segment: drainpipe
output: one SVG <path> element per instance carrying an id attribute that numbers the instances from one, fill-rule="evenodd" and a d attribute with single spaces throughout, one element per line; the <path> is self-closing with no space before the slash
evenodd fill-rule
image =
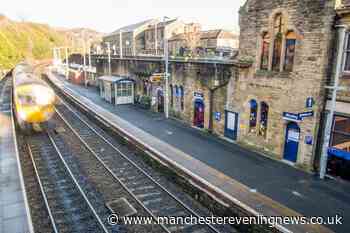
<path id="1" fill-rule="evenodd" d="M 338 30 L 338 36 L 339 40 L 338 47 L 338 51 L 336 63 L 336 70 L 334 82 L 334 86 L 328 88 L 332 93 L 332 97 L 330 109 L 329 113 L 327 115 L 324 137 L 320 162 L 320 179 L 324 179 L 326 174 L 327 169 L 328 157 L 328 148 L 329 148 L 331 132 L 336 105 L 337 92 L 340 90 L 339 85 L 339 80 L 343 67 L 343 63 L 345 39 L 345 34 L 346 26 L 342 25 L 337 26 Z"/>
<path id="2" fill-rule="evenodd" d="M 229 82 L 225 82 L 225 83 L 218 86 L 213 89 L 209 89 L 209 112 L 210 114 L 209 119 L 209 123 L 208 130 L 211 134 L 213 131 L 213 110 L 214 96 L 216 91 L 228 85 Z"/>

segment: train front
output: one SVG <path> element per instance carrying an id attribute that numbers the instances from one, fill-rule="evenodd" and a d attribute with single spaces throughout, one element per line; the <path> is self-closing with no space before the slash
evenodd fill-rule
<path id="1" fill-rule="evenodd" d="M 55 94 L 52 89 L 46 86 L 39 83 L 32 83 L 28 84 L 21 85 L 16 88 L 15 99 L 16 111 L 18 115 L 17 117 L 22 121 L 29 123 L 42 123 L 48 121 L 52 116 L 54 112 Z"/>

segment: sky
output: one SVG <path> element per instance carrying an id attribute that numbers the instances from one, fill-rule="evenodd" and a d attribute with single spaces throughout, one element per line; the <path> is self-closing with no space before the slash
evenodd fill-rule
<path id="1" fill-rule="evenodd" d="M 50 26 L 71 28 L 80 27 L 87 27 L 101 32 L 108 33 L 127 25 L 152 18 L 172 17 L 178 17 L 186 22 L 194 22 L 201 23 L 204 29 L 210 29 L 221 28 L 238 32 L 238 12 L 240 7 L 244 4 L 245 0 L 24 0 L 2 0 L 0 13 L 14 20 L 23 20 L 49 24 Z"/>

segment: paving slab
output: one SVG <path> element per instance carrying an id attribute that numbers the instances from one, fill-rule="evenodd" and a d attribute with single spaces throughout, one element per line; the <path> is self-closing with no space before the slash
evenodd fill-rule
<path id="1" fill-rule="evenodd" d="M 0 92 L 0 160 L 0 233 L 32 233 L 33 231 L 29 209 L 26 200 L 23 180 L 18 159 L 19 159 L 17 151 L 13 123 L 13 118 L 10 109 L 8 94 L 4 92 Z M 11 81 L 9 80 L 7 84 Z"/>
<path id="2" fill-rule="evenodd" d="M 114 106 L 103 101 L 99 96 L 96 87 L 88 89 L 65 82 L 54 77 L 53 81 L 59 86 L 77 98 L 100 115 L 150 147 L 155 148 L 168 159 L 201 177 L 224 192 L 255 210 L 271 216 L 276 214 L 277 209 L 285 216 L 293 215 L 314 216 L 334 216 L 338 214 L 344 218 L 343 225 L 328 225 L 331 230 L 338 232 L 350 232 L 350 184 L 347 182 L 332 180 L 320 181 L 317 176 L 300 170 L 280 162 L 262 156 L 239 146 L 203 133 L 177 121 L 166 119 L 159 114 L 141 110 L 133 106 Z"/>

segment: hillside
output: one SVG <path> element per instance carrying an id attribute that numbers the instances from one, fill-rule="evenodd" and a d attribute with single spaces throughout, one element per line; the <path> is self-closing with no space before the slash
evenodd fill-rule
<path id="1" fill-rule="evenodd" d="M 74 41 L 82 41 L 81 37 L 81 33 L 76 33 L 85 29 L 54 29 L 48 25 L 29 22 L 17 22 L 0 15 L 0 70 L 12 68 L 14 64 L 25 58 L 28 59 L 38 60 L 50 58 L 52 57 L 52 47 L 63 46 L 78 47 L 82 46 L 78 42 L 74 43 Z M 89 34 L 94 34 L 96 39 L 100 34 L 89 29 Z"/>

